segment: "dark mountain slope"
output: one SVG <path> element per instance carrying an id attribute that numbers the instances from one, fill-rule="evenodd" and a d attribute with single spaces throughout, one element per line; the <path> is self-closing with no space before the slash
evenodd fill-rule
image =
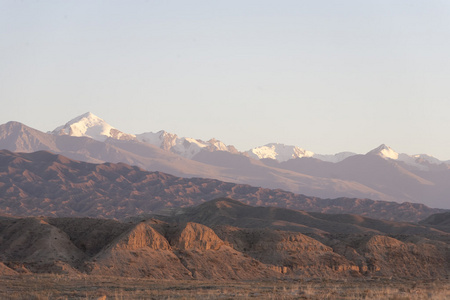
<path id="1" fill-rule="evenodd" d="M 328 234 L 391 234 L 396 235 L 405 234 L 438 235 L 444 234 L 444 232 L 423 225 L 379 220 L 356 215 L 338 214 L 327 214 L 272 207 L 254 207 L 231 199 L 221 198 L 190 208 L 185 208 L 182 214 L 178 213 L 171 217 L 167 217 L 167 220 L 174 220 L 179 223 L 188 222 L 196 222 L 211 227 L 222 225 L 229 225 L 244 228 L 268 228 L 300 232 L 305 233 Z"/>
<path id="2" fill-rule="evenodd" d="M 430 226 L 437 229 L 445 231 L 450 233 L 450 212 L 446 212 L 442 213 L 434 214 L 419 222 L 419 224 Z"/>
<path id="3" fill-rule="evenodd" d="M 393 220 L 415 221 L 445 210 L 432 209 L 420 204 L 388 202 L 346 198 L 332 199 L 323 199 L 295 194 L 280 190 L 272 190 L 210 179 L 192 178 L 182 178 L 158 172 L 150 172 L 121 163 L 92 164 L 69 159 L 63 156 L 43 151 L 32 153 L 14 153 L 4 150 L 0 154 L 0 213 L 24 216 L 64 216 L 121 218 L 154 212 L 158 210 L 191 206 L 220 197 L 230 197 L 251 205 L 274 206 L 311 211 L 333 213 L 352 213 Z"/>

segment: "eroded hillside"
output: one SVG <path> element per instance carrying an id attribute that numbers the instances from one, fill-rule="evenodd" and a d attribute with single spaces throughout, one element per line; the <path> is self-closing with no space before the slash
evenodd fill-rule
<path id="1" fill-rule="evenodd" d="M 273 278 L 371 278 L 375 276 L 407 278 L 448 278 L 450 252 L 449 248 L 450 234 L 427 225 L 383 221 L 352 215 L 329 215 L 276 208 L 252 207 L 230 199 L 218 199 L 170 216 L 154 216 L 150 219 L 124 222 L 103 219 L 30 217 L 26 218 L 4 218 L 0 220 L 0 258 L 2 274 L 29 273 L 91 274 L 164 279 L 232 279 L 241 280 Z"/>

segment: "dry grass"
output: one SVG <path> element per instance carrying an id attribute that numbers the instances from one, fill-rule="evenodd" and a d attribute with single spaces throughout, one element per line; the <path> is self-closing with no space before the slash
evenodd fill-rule
<path id="1" fill-rule="evenodd" d="M 353 281 L 327 281 L 319 280 L 305 281 L 229 281 L 225 282 L 217 281 L 179 281 L 155 280 L 136 278 L 96 276 L 34 275 L 0 276 L 0 299 L 153 299 L 304 299 L 390 299 L 394 300 L 413 299 L 450 299 L 450 285 L 448 281 L 422 281 L 418 282 L 408 281 L 377 280 Z"/>

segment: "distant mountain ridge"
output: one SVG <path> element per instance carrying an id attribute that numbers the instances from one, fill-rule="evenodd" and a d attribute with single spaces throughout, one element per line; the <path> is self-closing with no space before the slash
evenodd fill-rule
<path id="1" fill-rule="evenodd" d="M 273 159 L 282 162 L 297 158 L 306 158 L 310 157 L 329 162 L 337 162 L 341 161 L 350 156 L 356 155 L 356 153 L 350 152 L 343 152 L 332 155 L 327 155 L 317 154 L 311 151 L 306 150 L 296 146 L 291 146 L 282 144 L 273 143 L 263 146 L 254 148 L 245 152 L 251 157 L 257 159 Z"/>
<path id="2" fill-rule="evenodd" d="M 73 159 L 95 163 L 110 162 L 121 162 L 140 167 L 150 171 L 159 171 L 183 177 L 196 177 L 209 178 L 238 183 L 245 183 L 270 188 L 280 188 L 295 192 L 326 197 L 341 196 L 344 195 L 340 192 L 344 186 L 346 190 L 344 196 L 357 197 L 364 197 L 371 196 L 376 199 L 395 200 L 388 196 L 356 183 L 349 183 L 341 180 L 317 178 L 285 170 L 270 167 L 261 162 L 244 156 L 223 151 L 202 151 L 192 159 L 188 159 L 150 144 L 132 140 L 118 140 L 109 138 L 102 142 L 86 137 L 75 137 L 67 135 L 56 135 L 44 133 L 17 122 L 9 122 L 0 126 L 0 148 L 15 152 L 31 152 L 43 150 L 63 155 Z M 324 191 L 323 187 L 328 187 Z"/>
<path id="3" fill-rule="evenodd" d="M 323 199 L 277 190 L 268 189 L 210 179 L 194 178 L 182 178 L 159 172 L 149 172 L 134 166 L 118 163 L 94 164 L 72 160 L 63 156 L 44 151 L 29 153 L 13 153 L 3 149 L 0 153 L 0 213 L 21 216 L 56 216 L 99 217 L 120 219 L 137 215 L 153 213 L 160 210 L 175 209 L 199 204 L 220 197 L 229 197 L 253 205 L 271 206 L 327 213 L 350 213 L 390 220 L 417 221 L 446 210 L 432 209 L 422 204 L 386 202 L 351 198 Z"/>
<path id="4" fill-rule="evenodd" d="M 111 162 L 115 163 L 122 162 L 152 171 L 159 171 L 187 178 L 194 177 L 211 178 L 223 181 L 250 185 L 273 189 L 281 189 L 295 193 L 327 198 L 348 197 L 400 202 L 418 202 L 433 207 L 450 208 L 450 185 L 450 165 L 425 155 L 412 156 L 397 153 L 383 144 L 365 155 L 344 152 L 333 155 L 318 155 L 298 147 L 273 144 L 260 151 L 271 154 L 264 158 L 259 159 L 248 153 L 243 153 L 214 139 L 207 142 L 188 138 L 181 138 L 176 135 L 162 131 L 155 133 L 149 132 L 135 135 L 122 132 L 91 113 L 86 113 L 57 128 L 53 132 L 45 133 L 17 122 L 9 122 L 0 126 L 0 149 L 5 149 L 15 152 L 32 152 L 41 150 L 50 151 L 73 159 L 95 163 Z M 296 152 L 297 158 L 287 159 L 292 151 Z"/>
<path id="5" fill-rule="evenodd" d="M 335 154 L 318 154 L 300 147 L 276 143 L 272 143 L 250 149 L 241 153 L 233 145 L 226 145 L 222 142 L 213 138 L 206 142 L 198 139 L 183 137 L 179 137 L 175 134 L 162 130 L 155 133 L 151 132 L 147 132 L 139 134 L 134 134 L 124 133 L 110 125 L 100 118 L 89 112 L 88 112 L 73 119 L 64 125 L 58 127 L 50 133 L 57 135 L 83 136 L 92 138 L 99 141 L 104 141 L 108 138 L 123 140 L 133 139 L 154 145 L 162 149 L 170 151 L 187 158 L 192 158 L 202 150 L 217 151 L 224 151 L 244 154 L 256 159 L 274 159 L 281 162 L 296 158 L 311 157 L 324 161 L 337 163 L 346 158 L 358 154 L 353 152 L 343 152 Z M 423 161 L 433 164 L 450 163 L 450 161 L 441 161 L 429 155 L 424 154 L 412 155 L 398 153 L 386 145 L 382 144 L 366 154 L 375 154 L 387 159 L 399 160 L 412 165 L 417 166 Z"/>

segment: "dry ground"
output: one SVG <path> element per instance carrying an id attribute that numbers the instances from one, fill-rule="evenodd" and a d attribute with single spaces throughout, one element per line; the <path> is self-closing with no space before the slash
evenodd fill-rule
<path id="1" fill-rule="evenodd" d="M 393 299 L 450 299 L 450 281 L 423 281 L 419 282 L 383 279 L 358 281 L 326 281 L 318 279 L 314 280 L 290 281 L 247 281 L 243 282 L 233 281 L 178 281 L 156 280 L 120 277 L 92 276 L 79 275 L 75 276 L 59 275 L 20 275 L 0 277 L 0 299 L 246 299 L 250 298 L 257 299 Z"/>

